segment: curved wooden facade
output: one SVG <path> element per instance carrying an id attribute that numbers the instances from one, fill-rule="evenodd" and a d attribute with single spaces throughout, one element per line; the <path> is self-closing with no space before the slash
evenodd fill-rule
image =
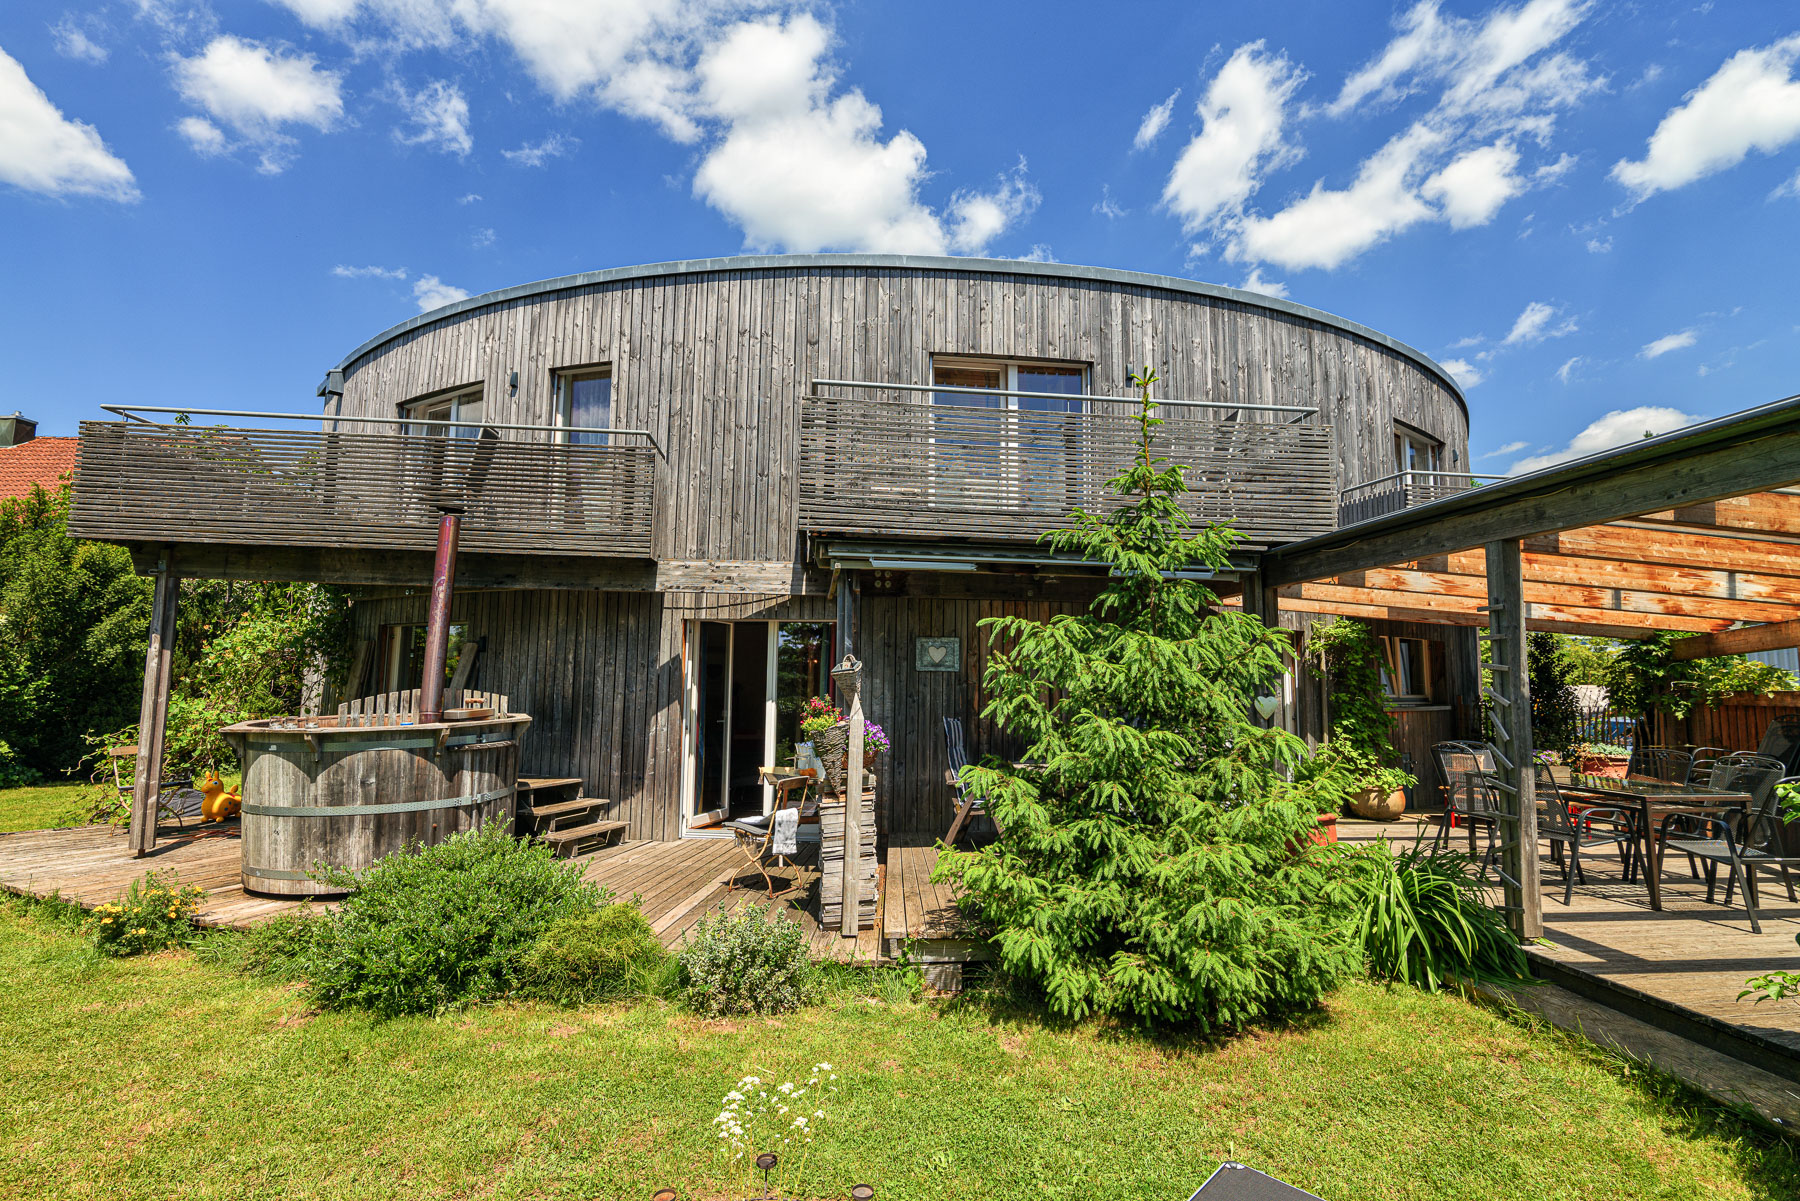
<path id="1" fill-rule="evenodd" d="M 829 621 L 848 611 L 809 578 L 802 429 L 815 379 L 929 385 L 935 357 L 1040 361 L 1084 366 L 1091 395 L 1127 397 L 1129 373 L 1149 364 L 1160 376 L 1159 396 L 1224 404 L 1317 407 L 1309 424 L 1329 426 L 1334 490 L 1393 473 L 1398 428 L 1442 443 L 1446 468 L 1467 466 L 1467 410 L 1453 382 L 1430 360 L 1375 331 L 1279 300 L 1178 279 L 1031 263 L 834 255 L 719 260 L 592 273 L 483 295 L 414 319 L 365 343 L 326 377 L 327 414 L 392 418 L 418 399 L 479 388 L 482 421 L 522 425 L 553 424 L 558 373 L 602 366 L 611 371 L 613 428 L 647 430 L 658 446 L 653 582 L 622 592 L 596 572 L 596 587 L 467 592 L 456 599 L 455 618 L 482 648 L 470 685 L 504 691 L 536 722 L 524 765 L 528 774 L 578 777 L 642 838 L 678 838 L 693 800 L 692 644 L 701 621 Z M 1002 613 L 1046 614 L 1081 606 L 1094 585 L 1021 576 L 874 572 L 856 591 L 852 644 L 869 668 L 868 711 L 895 739 L 882 771 L 883 827 L 941 833 L 950 816 L 941 718 L 962 717 L 974 752 L 997 746 L 998 734 L 981 723 L 982 618 Z M 374 645 L 384 628 L 423 620 L 422 596 L 387 596 L 358 603 L 359 636 Z M 707 563 L 779 567 L 733 594 L 670 582 L 674 563 L 689 577 Z M 919 638 L 957 638 L 961 662 L 951 671 L 916 672 L 913 647 Z M 1245 420 L 1288 421 L 1289 414 L 1251 414 Z"/>

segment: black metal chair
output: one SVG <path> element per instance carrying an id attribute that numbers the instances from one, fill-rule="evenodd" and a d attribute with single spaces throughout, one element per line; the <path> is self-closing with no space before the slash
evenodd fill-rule
<path id="1" fill-rule="evenodd" d="M 1728 749 L 1716 747 L 1697 747 L 1691 752 L 1688 772 L 1683 782 L 1691 784 L 1701 784 L 1709 781 L 1712 771 L 1718 762 L 1731 754 Z"/>
<path id="2" fill-rule="evenodd" d="M 1690 753 L 1677 748 L 1657 746 L 1634 747 L 1627 769 L 1628 775 L 1643 776 L 1670 783 L 1683 783 L 1688 779 L 1693 757 Z"/>
<path id="3" fill-rule="evenodd" d="M 1470 854 L 1476 854 L 1475 826 L 1482 824 L 1491 828 L 1493 823 L 1486 797 L 1476 798 L 1472 777 L 1477 774 L 1495 772 L 1497 768 L 1491 747 L 1479 742 L 1447 741 L 1433 745 L 1431 752 L 1438 766 L 1444 792 L 1445 811 L 1442 822 L 1433 837 L 1433 847 L 1447 846 L 1451 830 L 1459 821 L 1469 828 Z"/>
<path id="4" fill-rule="evenodd" d="M 1800 784 L 1800 777 L 1771 778 L 1764 787 L 1761 777 L 1770 769 L 1760 765 L 1743 765 L 1743 776 L 1729 785 L 1735 790 L 1751 792 L 1753 800 L 1741 834 L 1734 832 L 1731 822 L 1709 817 L 1688 817 L 1693 834 L 1687 836 L 1674 828 L 1679 814 L 1664 819 L 1661 837 L 1670 848 L 1707 863 L 1708 904 L 1714 899 L 1718 866 L 1723 863 L 1728 869 L 1725 903 L 1729 908 L 1734 888 L 1741 877 L 1746 908 L 1753 933 L 1761 934 L 1755 873 L 1759 870 L 1778 870 L 1790 901 L 1799 901 L 1789 867 L 1800 867 L 1800 856 L 1786 854 L 1783 845 L 1783 824 L 1777 785 L 1783 783 Z"/>
<path id="5" fill-rule="evenodd" d="M 1637 841 L 1634 816 L 1626 809 L 1603 806 L 1581 806 L 1579 812 L 1573 810 L 1545 761 L 1540 757 L 1535 763 L 1535 778 L 1538 801 L 1538 835 L 1552 842 L 1552 859 L 1561 864 L 1565 883 L 1564 906 L 1571 904 L 1573 886 L 1578 882 L 1586 884 L 1581 865 L 1582 851 L 1598 847 L 1615 846 L 1620 854 L 1622 878 L 1632 879 Z"/>

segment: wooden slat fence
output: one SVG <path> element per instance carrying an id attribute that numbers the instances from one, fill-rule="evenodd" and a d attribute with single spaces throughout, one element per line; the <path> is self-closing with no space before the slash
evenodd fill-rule
<path id="1" fill-rule="evenodd" d="M 1656 742 L 1661 745 L 1693 745 L 1719 747 L 1735 751 L 1756 751 L 1771 722 L 1780 717 L 1800 717 L 1800 692 L 1787 692 L 1765 697 L 1752 694 L 1740 694 L 1728 697 L 1716 706 L 1694 709 L 1685 718 L 1677 719 L 1665 714 L 1656 715 Z"/>
<path id="2" fill-rule="evenodd" d="M 1136 456 L 1139 427 L 1127 414 L 1042 412 L 814 395 L 804 403 L 800 436 L 800 520 L 809 531 L 847 534 L 1034 539 L 1045 530 L 1064 524 L 1072 507 L 1105 512 L 1120 504 L 1103 486 Z M 1326 425 L 1192 418 L 1165 409 L 1166 423 L 1155 432 L 1154 452 L 1186 468 L 1188 512 L 1198 521 L 1235 521 L 1251 546 L 1302 538 L 1334 529 L 1337 513 L 1332 429 Z"/>
<path id="3" fill-rule="evenodd" d="M 648 446 L 587 446 L 484 437 L 472 438 L 100 422 L 82 423 L 69 528 L 73 536 L 105 540 L 430 550 L 435 546 L 440 502 L 467 506 L 460 544 L 465 551 L 649 557 L 653 531 L 655 450 Z"/>

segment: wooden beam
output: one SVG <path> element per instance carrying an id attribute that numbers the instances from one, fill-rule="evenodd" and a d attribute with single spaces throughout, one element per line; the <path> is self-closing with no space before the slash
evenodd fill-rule
<path id="1" fill-rule="evenodd" d="M 142 696 L 128 840 L 135 857 L 146 855 L 155 848 L 162 765 L 180 580 L 170 569 L 166 556 L 155 576 Z"/>
<path id="2" fill-rule="evenodd" d="M 1501 848 L 1500 875 L 1509 924 L 1521 940 L 1542 938 L 1542 927 L 1528 659 L 1526 614 L 1519 541 L 1512 538 L 1487 544 L 1489 651 L 1492 684 L 1489 693 L 1499 794 L 1496 799 L 1505 817 L 1494 823 Z"/>
<path id="3" fill-rule="evenodd" d="M 1344 616 L 1373 621 L 1390 621 L 1440 625 L 1448 627 L 1473 627 L 1485 624 L 1481 613 L 1451 613 L 1312 600 L 1284 598 L 1281 603 L 1284 611 L 1332 616 Z M 1636 640 L 1657 632 L 1653 629 L 1599 624 L 1589 621 L 1572 622 L 1528 614 L 1527 627 L 1529 631 L 1563 633 L 1584 636 Z"/>
<path id="4" fill-rule="evenodd" d="M 1670 657 L 1677 662 L 1733 654 L 1741 654 L 1800 646 L 1800 618 L 1775 623 L 1721 631 L 1674 642 L 1670 649 Z"/>
<path id="5" fill-rule="evenodd" d="M 1409 609 L 1420 613 L 1475 617 L 1482 597 L 1439 595 L 1428 590 L 1410 591 L 1358 588 L 1320 582 L 1285 586 L 1280 592 L 1285 597 L 1394 609 Z M 1590 624 L 1637 630 L 1642 634 L 1662 630 L 1710 632 L 1726 628 L 1732 619 L 1700 617 L 1654 612 L 1638 612 L 1562 603 L 1553 599 L 1527 602 L 1529 617 L 1575 624 Z M 1408 620 L 1432 620 L 1428 618 L 1412 618 Z M 1553 589 L 1545 595 L 1556 596 Z"/>
<path id="6" fill-rule="evenodd" d="M 1705 503 L 1638 515 L 1636 521 L 1694 528 L 1702 531 L 1709 528 L 1765 532 L 1800 537 L 1800 495 L 1792 492 L 1758 492 Z"/>
<path id="7" fill-rule="evenodd" d="M 1449 498 L 1275 550 L 1264 557 L 1262 567 L 1272 585 L 1300 582 L 1500 541 L 1528 538 L 1800 483 L 1800 402 L 1786 401 L 1700 428 L 1626 448 L 1600 459 L 1460 493 Z"/>
<path id="8" fill-rule="evenodd" d="M 1715 569 L 1695 564 L 1681 565 L 1641 563 L 1627 560 L 1527 552 L 1522 555 L 1522 568 L 1528 582 L 1603 586 L 1687 596 L 1800 605 L 1800 576 Z M 1474 550 L 1392 565 L 1395 569 L 1434 571 L 1485 578 L 1485 560 L 1482 551 Z"/>
<path id="9" fill-rule="evenodd" d="M 1717 570 L 1757 572 L 1775 576 L 1792 575 L 1800 548 L 1785 543 L 1761 541 L 1754 538 L 1699 534 L 1672 530 L 1650 530 L 1618 525 L 1596 525 L 1574 528 L 1525 540 L 1525 550 L 1531 553 L 1580 556 L 1683 567 L 1701 566 Z"/>
<path id="10" fill-rule="evenodd" d="M 1723 621 L 1770 622 L 1800 617 L 1800 604 L 1781 604 L 1672 595 L 1657 591 L 1563 583 L 1540 582 L 1527 578 L 1524 585 L 1526 599 L 1534 603 L 1634 613 L 1706 618 Z M 1377 569 L 1347 574 L 1317 583 L 1446 598 L 1485 599 L 1486 578 L 1472 575 L 1390 569 Z"/>

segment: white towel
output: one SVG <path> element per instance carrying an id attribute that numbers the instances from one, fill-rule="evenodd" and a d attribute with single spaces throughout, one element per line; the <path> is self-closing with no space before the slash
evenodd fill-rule
<path id="1" fill-rule="evenodd" d="M 798 808 L 788 807 L 776 811 L 773 816 L 774 826 L 772 852 L 777 855 L 794 855 L 797 851 L 797 837 L 800 814 Z"/>

